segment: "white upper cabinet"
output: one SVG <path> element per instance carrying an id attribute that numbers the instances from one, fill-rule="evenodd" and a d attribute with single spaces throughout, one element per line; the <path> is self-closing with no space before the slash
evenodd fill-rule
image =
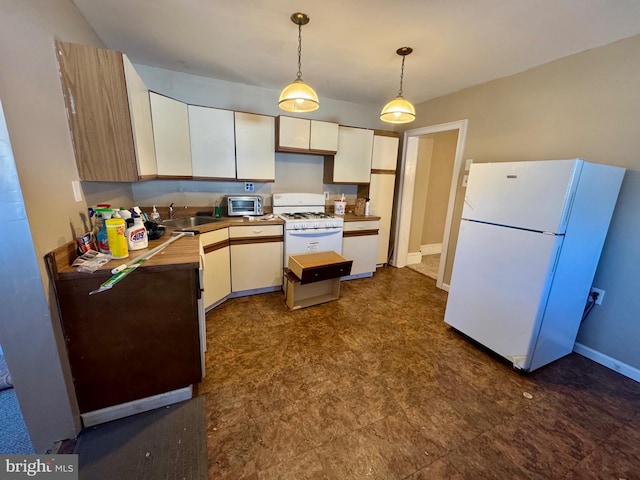
<path id="1" fill-rule="evenodd" d="M 199 106 L 189 105 L 188 110 L 190 137 L 192 171 L 193 177 L 198 177 L 222 179 L 236 179 L 234 124 L 234 111 L 224 110 Z"/>
<path id="2" fill-rule="evenodd" d="M 371 163 L 374 132 L 367 129 L 339 126 L 338 151 L 333 158 L 329 157 L 325 158 L 325 183 L 367 184 L 370 180 Z"/>
<path id="3" fill-rule="evenodd" d="M 123 54 L 122 56 L 129 104 L 131 121 L 138 171 L 141 178 L 148 177 L 154 178 L 157 174 L 157 170 L 154 140 L 150 105 L 149 92 L 145 84 L 134 68 L 127 56 Z"/>
<path id="4" fill-rule="evenodd" d="M 265 181 L 275 181 L 275 117 L 239 112 L 235 112 L 235 136 L 236 158 L 236 177 L 240 180 Z"/>
<path id="5" fill-rule="evenodd" d="M 394 136 L 375 135 L 373 141 L 373 151 L 372 156 L 371 169 L 387 170 L 391 170 L 395 171 L 397 162 L 399 142 L 399 138 Z"/>
<path id="6" fill-rule="evenodd" d="M 277 117 L 277 139 L 276 150 L 282 152 L 291 152 L 321 154 L 332 154 L 337 151 L 338 137 L 338 124 L 334 123 L 283 116 Z"/>
<path id="7" fill-rule="evenodd" d="M 187 105 L 174 99 L 150 92 L 151 107 L 158 176 L 191 177 L 192 175 L 188 111 Z"/>
<path id="8" fill-rule="evenodd" d="M 311 125 L 309 149 L 313 152 L 331 153 L 335 153 L 338 149 L 339 125 L 335 123 L 312 120 Z"/>

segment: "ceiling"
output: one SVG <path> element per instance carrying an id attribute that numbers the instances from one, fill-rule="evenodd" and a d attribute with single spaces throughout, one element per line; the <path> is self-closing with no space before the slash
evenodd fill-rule
<path id="1" fill-rule="evenodd" d="M 297 68 L 297 26 L 290 19 L 291 14 L 299 11 L 309 15 L 310 23 L 302 27 L 302 78 L 315 89 L 319 97 L 381 106 L 397 94 L 400 81 L 401 57 L 394 52 L 401 46 L 411 46 L 414 50 L 405 63 L 404 96 L 414 104 L 515 73 L 582 51 L 601 46 L 640 33 L 640 1 L 635 0 L 147 0 L 72 0 L 108 48 L 125 52 L 133 62 L 239 83 L 279 90 L 295 79 Z"/>

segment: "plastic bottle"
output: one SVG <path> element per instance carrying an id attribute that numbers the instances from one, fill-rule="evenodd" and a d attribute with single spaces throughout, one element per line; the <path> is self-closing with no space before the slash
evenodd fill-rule
<path id="1" fill-rule="evenodd" d="M 150 219 L 152 221 L 158 223 L 160 222 L 160 216 L 157 210 L 155 205 L 153 205 L 153 208 L 152 213 Z"/>
<path id="2" fill-rule="evenodd" d="M 101 225 L 99 230 L 96 235 L 98 247 L 99 252 L 104 253 L 110 253 L 108 237 L 106 224 L 106 220 L 110 220 L 112 213 L 112 209 L 96 209 L 96 217 L 101 219 Z"/>
<path id="3" fill-rule="evenodd" d="M 366 198 L 365 205 L 365 209 L 364 214 L 365 216 L 369 216 L 370 214 L 370 199 L 368 198 Z"/>
<path id="4" fill-rule="evenodd" d="M 126 235 L 125 237 L 126 225 L 125 220 L 121 218 L 112 218 L 105 221 L 107 232 L 109 246 L 113 259 L 120 259 L 129 257 Z"/>
<path id="5" fill-rule="evenodd" d="M 127 240 L 128 249 L 132 251 L 143 249 L 148 247 L 148 237 L 146 228 L 142 219 L 135 211 L 132 216 L 134 222 L 132 226 L 126 229 L 125 233 Z"/>

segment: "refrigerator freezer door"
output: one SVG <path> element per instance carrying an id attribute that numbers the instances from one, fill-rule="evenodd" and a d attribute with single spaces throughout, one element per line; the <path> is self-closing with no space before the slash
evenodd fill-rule
<path id="1" fill-rule="evenodd" d="M 445 315 L 445 322 L 512 362 L 518 368 L 528 370 L 544 310 L 554 268 L 563 237 L 463 220 L 461 224 L 449 295 Z"/>
<path id="2" fill-rule="evenodd" d="M 560 160 L 471 164 L 462 218 L 500 225 L 504 225 L 543 232 L 564 233 L 568 215 L 576 188 L 583 160 Z"/>

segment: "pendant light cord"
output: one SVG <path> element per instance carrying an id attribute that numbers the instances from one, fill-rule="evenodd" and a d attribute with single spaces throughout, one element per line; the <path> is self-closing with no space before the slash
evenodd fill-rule
<path id="1" fill-rule="evenodd" d="M 302 40 L 301 35 L 301 30 L 302 26 L 299 22 L 298 27 L 299 32 L 298 37 L 298 65 L 297 80 L 301 80 L 302 75 L 301 70 L 301 44 Z"/>
<path id="2" fill-rule="evenodd" d="M 400 76 L 400 88 L 397 95 L 401 97 L 403 92 L 403 82 L 404 68 L 406 55 L 402 55 L 401 78 Z"/>

